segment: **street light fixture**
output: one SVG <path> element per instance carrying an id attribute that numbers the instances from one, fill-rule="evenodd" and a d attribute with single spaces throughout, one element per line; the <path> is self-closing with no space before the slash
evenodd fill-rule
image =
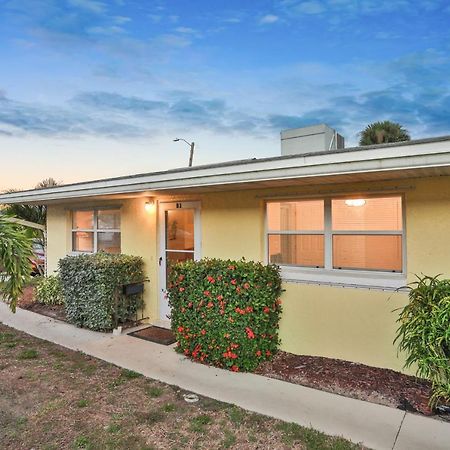
<path id="1" fill-rule="evenodd" d="M 182 138 L 177 138 L 173 140 L 175 141 L 174 142 L 184 141 L 188 146 L 189 144 L 190 150 L 189 163 L 189 167 L 192 167 L 195 144 L 194 142 L 189 143 L 188 141 Z"/>

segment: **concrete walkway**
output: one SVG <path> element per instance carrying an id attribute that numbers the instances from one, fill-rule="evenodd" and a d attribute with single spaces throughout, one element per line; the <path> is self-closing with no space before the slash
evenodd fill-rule
<path id="1" fill-rule="evenodd" d="M 354 442 L 361 442 L 373 449 L 419 450 L 450 449 L 450 424 L 387 407 L 332 394 L 252 374 L 234 373 L 193 363 L 175 352 L 172 348 L 124 335 L 116 336 L 79 329 L 68 324 L 27 311 L 18 309 L 16 314 L 12 314 L 4 303 L 0 303 L 0 322 L 29 334 L 90 355 L 140 373 L 148 377 L 218 400 L 237 405 L 245 409 L 304 426 L 310 426 L 327 434 L 342 436 Z"/>

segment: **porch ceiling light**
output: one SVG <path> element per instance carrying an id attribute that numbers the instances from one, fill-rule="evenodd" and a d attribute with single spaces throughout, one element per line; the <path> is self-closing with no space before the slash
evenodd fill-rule
<path id="1" fill-rule="evenodd" d="M 366 204 L 366 200 L 362 199 L 348 199 L 344 201 L 347 206 L 356 207 L 364 206 Z"/>

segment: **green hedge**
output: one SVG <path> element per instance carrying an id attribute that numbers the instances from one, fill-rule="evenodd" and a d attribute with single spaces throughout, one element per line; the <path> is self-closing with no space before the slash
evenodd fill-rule
<path id="1" fill-rule="evenodd" d="M 396 338 L 400 350 L 407 354 L 406 367 L 417 366 L 417 375 L 429 379 L 432 383 L 432 395 L 430 399 L 430 406 L 436 406 L 439 402 L 450 403 L 450 279 L 439 279 L 439 277 L 422 276 L 418 277 L 418 281 L 410 284 L 409 303 L 401 311 L 398 320 L 399 325 Z"/>
<path id="2" fill-rule="evenodd" d="M 252 371 L 263 361 L 271 358 L 277 350 L 279 342 L 278 331 L 281 308 L 280 296 L 282 292 L 279 268 L 273 265 L 266 266 L 256 262 L 204 259 L 200 261 L 188 261 L 171 266 L 168 290 L 171 313 L 172 327 L 177 339 L 177 351 L 195 360 L 236 371 Z"/>
<path id="3" fill-rule="evenodd" d="M 126 298 L 121 294 L 121 285 L 144 281 L 143 262 L 142 258 L 133 256 L 99 253 L 90 255 L 68 256 L 59 261 L 59 271 L 61 279 L 68 320 L 78 326 L 100 331 L 112 330 L 115 325 L 115 302 L 117 294 L 119 306 L 117 313 L 119 323 L 123 323 L 134 318 L 137 310 L 142 307 L 142 295 L 136 295 Z"/>
<path id="4" fill-rule="evenodd" d="M 48 305 L 61 305 L 64 303 L 64 299 L 62 290 L 61 281 L 59 275 L 51 275 L 47 277 L 41 277 L 36 281 L 35 290 L 35 295 L 37 302 Z"/>

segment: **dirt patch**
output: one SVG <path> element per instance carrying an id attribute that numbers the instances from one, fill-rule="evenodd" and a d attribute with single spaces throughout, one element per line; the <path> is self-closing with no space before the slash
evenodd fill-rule
<path id="1" fill-rule="evenodd" d="M 30 284 L 23 289 L 22 297 L 18 300 L 17 305 L 17 306 L 24 309 L 28 309 L 35 301 L 34 285 Z"/>
<path id="2" fill-rule="evenodd" d="M 313 448 L 347 450 L 364 448 L 340 438 L 330 437 L 314 430 L 286 423 L 201 396 L 199 402 L 190 404 L 184 401 L 182 390 L 144 377 L 134 372 L 121 369 L 105 362 L 33 337 L 0 324 L 0 448 L 5 450 L 40 449 L 176 449 L 209 449 L 213 448 L 262 449 L 268 448 L 276 450 Z"/>
<path id="3" fill-rule="evenodd" d="M 377 368 L 341 360 L 321 357 L 307 356 L 301 356 L 279 351 L 271 362 L 265 362 L 257 370 L 258 374 L 350 397 L 428 415 L 434 414 L 428 406 L 430 394 L 430 383 L 424 380 L 387 369 Z"/>

